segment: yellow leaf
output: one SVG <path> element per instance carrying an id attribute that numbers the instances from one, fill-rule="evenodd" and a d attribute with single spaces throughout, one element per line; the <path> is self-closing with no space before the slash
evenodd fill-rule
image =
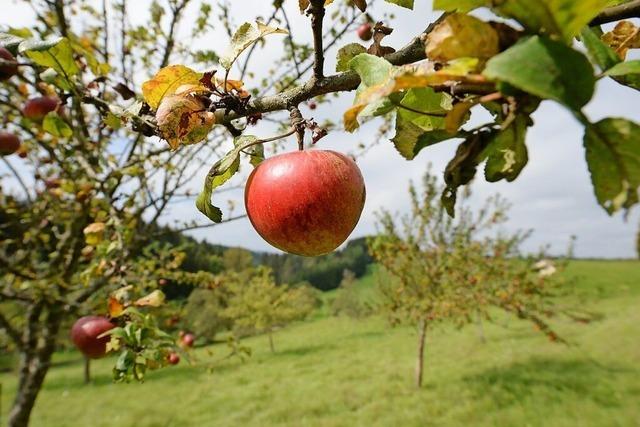
<path id="1" fill-rule="evenodd" d="M 453 106 L 452 110 L 448 112 L 445 118 L 445 130 L 450 133 L 456 132 L 464 122 L 466 118 L 468 113 L 474 104 L 469 102 L 461 102 L 454 105 Z"/>
<path id="2" fill-rule="evenodd" d="M 134 302 L 134 305 L 138 307 L 148 306 L 153 307 L 159 307 L 164 303 L 165 299 L 165 294 L 159 290 L 155 290 L 146 296 L 139 299 Z"/>
<path id="3" fill-rule="evenodd" d="M 104 232 L 105 228 L 105 224 L 102 222 L 96 222 L 89 225 L 84 228 L 83 232 L 85 236 L 85 240 L 88 245 L 94 246 L 100 243 L 103 239 Z"/>
<path id="4" fill-rule="evenodd" d="M 163 68 L 151 79 L 142 84 L 142 91 L 144 99 L 153 109 L 157 109 L 160 105 L 161 101 L 167 96 L 173 95 L 178 88 L 184 85 L 193 85 L 200 86 L 200 81 L 202 74 L 182 65 L 171 65 Z"/>
<path id="5" fill-rule="evenodd" d="M 298 0 L 299 8 L 301 13 L 304 13 L 308 7 L 310 3 L 310 1 L 308 0 Z"/>
<path id="6" fill-rule="evenodd" d="M 426 56 L 433 61 L 447 62 L 454 59 L 466 57 L 480 58 L 486 60 L 499 53 L 499 36 L 496 30 L 489 24 L 469 15 L 455 13 L 448 16 L 444 21 L 440 23 L 428 34 L 426 42 Z"/>

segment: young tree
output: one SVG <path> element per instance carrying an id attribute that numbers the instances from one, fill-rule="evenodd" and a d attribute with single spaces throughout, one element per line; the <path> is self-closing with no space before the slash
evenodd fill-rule
<path id="1" fill-rule="evenodd" d="M 231 293 L 227 307 L 221 314 L 233 321 L 234 327 L 239 328 L 245 328 L 268 334 L 271 352 L 275 352 L 272 333 L 274 328 L 283 326 L 295 320 L 303 319 L 313 310 L 315 303 L 308 287 L 300 287 L 292 288 L 286 285 L 277 285 L 270 270 L 262 267 L 252 271 L 248 271 L 225 283 Z"/>
<path id="2" fill-rule="evenodd" d="M 387 115 L 386 126 L 395 120 L 394 146 L 409 160 L 425 147 L 450 138 L 464 138 L 445 174 L 447 188 L 442 198 L 452 213 L 457 187 L 470 181 L 479 163 L 487 158 L 485 173 L 488 180 L 515 179 L 527 162 L 525 136 L 533 112 L 543 98 L 556 101 L 568 108 L 585 126 L 585 150 L 597 200 L 609 213 L 631 208 L 638 200 L 638 125 L 628 120 L 611 118 L 592 124 L 581 109 L 591 99 L 597 78 L 609 78 L 638 89 L 638 61 L 624 61 L 628 49 L 637 47 L 634 24 L 621 21 L 612 32 L 603 35 L 598 25 L 640 15 L 638 1 L 610 0 L 522 8 L 518 0 L 500 2 L 436 0 L 434 7 L 448 12 L 401 48 L 385 47 L 383 38 L 392 31 L 393 20 L 375 25 L 371 45 L 346 44 L 338 50 L 337 74 L 330 75 L 324 64 L 326 51 L 375 13 L 366 0 L 348 1 L 303 0 L 295 3 L 309 19 L 312 44 L 302 43 L 292 34 L 284 0 L 274 1 L 271 15 L 258 24 L 231 28 L 228 3 L 201 4 L 190 34 L 176 38 L 187 7 L 197 7 L 191 0 L 152 1 L 147 22 L 133 27 L 126 18 L 132 3 L 125 0 L 101 1 L 33 0 L 34 22 L 32 28 L 8 28 L 0 36 L 0 154 L 9 178 L 3 177 L 2 214 L 10 213 L 0 245 L 1 302 L 0 327 L 18 346 L 21 356 L 19 391 L 8 422 L 10 426 L 25 426 L 48 367 L 61 322 L 120 285 L 137 252 L 153 237 L 173 200 L 192 197 L 187 185 L 203 164 L 213 164 L 195 205 L 216 224 L 222 221 L 222 211 L 211 203 L 212 192 L 238 171 L 242 153 L 257 165 L 263 156 L 262 144 L 295 134 L 301 149 L 308 130 L 314 143 L 328 131 L 303 118 L 297 106 L 312 99 L 323 103 L 323 95 L 357 89 L 354 106 L 344 113 L 344 127 L 351 132 L 367 117 Z M 281 34 L 282 56 L 271 61 L 272 67 L 253 66 L 255 43 L 272 34 Z M 285 122 L 276 112 L 288 112 L 291 121 L 281 135 L 262 139 L 245 133 L 247 128 L 268 114 L 272 120 Z M 216 37 L 206 50 L 191 51 L 192 40 L 207 37 L 211 27 L 223 27 L 231 37 L 230 49 Z M 487 7 L 495 14 L 518 21 L 518 29 L 503 23 L 487 23 L 465 14 L 476 7 Z M 470 111 L 481 106 L 490 110 L 495 119 L 475 129 L 463 128 Z M 234 147 L 222 156 L 221 145 L 227 131 L 234 139 Z M 245 88 L 241 80 L 263 69 L 254 87 Z M 580 36 L 592 62 L 574 44 L 575 36 Z M 84 240 L 86 235 L 104 234 L 101 245 Z M 191 230 L 211 224 L 189 222 L 179 228 Z M 17 316 L 11 318 L 5 304 L 21 306 Z M 412 9 L 414 1 L 387 0 Z M 142 84 L 139 70 L 155 76 Z M 170 145 L 159 144 L 150 136 L 165 138 Z"/>
<path id="3" fill-rule="evenodd" d="M 351 270 L 343 270 L 343 277 L 339 287 L 336 292 L 335 297 L 331 305 L 331 310 L 334 315 L 345 315 L 354 318 L 363 317 L 369 315 L 373 311 L 371 306 L 362 298 L 362 294 L 357 288 L 357 283 L 355 275 Z"/>
<path id="4" fill-rule="evenodd" d="M 382 289 L 390 321 L 394 324 L 402 322 L 415 325 L 418 330 L 418 340 L 415 379 L 418 388 L 422 383 L 425 340 L 428 328 L 433 328 L 439 322 L 449 319 L 461 326 L 479 317 L 490 319 L 490 308 L 497 307 L 524 319 L 530 320 L 552 340 L 559 339 L 544 320 L 559 312 L 553 299 L 559 292 L 558 281 L 550 277 L 551 270 L 538 273 L 537 259 L 522 256 L 518 248 L 528 233 L 505 234 L 498 227 L 506 222 L 507 204 L 499 197 L 490 198 L 481 210 L 475 213 L 465 205 L 466 193 L 457 210 L 455 218 L 448 216 L 445 207 L 438 201 L 442 189 L 433 175 L 426 173 L 423 182 L 423 190 L 419 193 L 415 186 L 410 185 L 411 211 L 397 222 L 388 211 L 382 211 L 379 216 L 380 234 L 369 241 L 372 256 L 394 277 Z"/>

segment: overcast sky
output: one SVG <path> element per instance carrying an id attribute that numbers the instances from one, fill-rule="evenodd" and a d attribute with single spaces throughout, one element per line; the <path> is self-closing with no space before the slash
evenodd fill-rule
<path id="1" fill-rule="evenodd" d="M 526 251 L 534 251 L 549 243 L 554 253 L 564 252 L 571 235 L 577 236 L 575 254 L 581 257 L 635 257 L 635 235 L 640 221 L 639 208 L 635 209 L 625 223 L 621 214 L 611 217 L 597 205 L 584 157 L 582 142 L 583 129 L 573 116 L 557 104 L 546 101 L 533 116 L 536 124 L 528 133 L 529 163 L 515 182 L 491 184 L 484 182 L 481 171 L 473 184 L 474 203 L 479 205 L 484 198 L 499 192 L 513 203 L 508 229 L 533 229 L 534 233 L 525 246 Z M 375 212 L 382 207 L 401 213 L 408 208 L 407 186 L 410 180 L 418 181 L 429 162 L 440 176 L 459 142 L 445 142 L 423 150 L 413 162 L 404 160 L 389 141 L 382 141 L 357 161 L 367 184 L 367 200 L 362 217 L 351 237 L 358 237 L 375 231 Z M 586 109 L 587 116 L 593 121 L 612 116 L 640 121 L 640 93 L 609 80 L 599 82 L 596 95 Z M 397 16 L 391 25 L 396 28 L 386 44 L 399 48 L 427 26 L 435 15 L 431 12 L 430 1 L 418 0 L 415 13 L 379 2 L 373 17 L 379 17 L 384 10 Z M 254 250 L 273 251 L 257 234 L 246 219 L 195 232 L 194 236 L 216 243 L 244 247 Z M 374 121 L 364 126 L 355 133 L 333 132 L 319 143 L 320 148 L 329 148 L 344 152 L 355 151 L 358 142 L 373 143 L 378 123 Z M 25 1 L 1 0 L 0 26 L 26 26 L 33 22 L 32 11 Z M 245 0 L 232 2 L 237 11 L 232 16 L 237 24 L 270 14 L 271 1 L 261 0 L 252 1 Z M 337 121 L 353 100 L 353 93 L 347 93 L 312 112 L 303 109 L 303 114 L 314 117 L 319 121 L 327 117 Z M 297 0 L 284 0 L 297 39 L 311 40 L 307 19 L 297 12 Z M 260 64 L 269 63 L 282 47 L 280 41 L 272 39 L 254 56 L 254 70 L 260 77 Z M 173 205 L 167 219 L 203 218 L 190 201 Z M 131 22 L 139 23 L 146 19 L 148 1 L 129 2 Z M 224 47 L 228 38 L 221 30 L 205 41 L 214 40 Z M 191 22 L 200 1 L 194 0 L 186 13 L 185 22 Z M 266 124 L 255 128 L 255 135 L 262 137 L 270 136 L 271 128 Z M 327 55 L 327 73 L 334 71 L 334 50 Z M 193 183 L 193 189 L 200 189 L 206 172 L 204 168 Z M 244 210 L 241 190 L 232 195 L 239 201 L 236 213 Z M 137 77 L 142 81 L 156 70 L 138 70 Z M 356 41 L 356 35 L 350 35 L 340 45 Z M 483 118 L 480 113 L 468 126 L 476 125 Z M 191 28 L 179 28 L 182 33 L 190 32 Z"/>

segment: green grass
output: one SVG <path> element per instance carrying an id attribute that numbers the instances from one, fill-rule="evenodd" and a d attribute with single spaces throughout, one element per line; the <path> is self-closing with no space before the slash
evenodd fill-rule
<path id="1" fill-rule="evenodd" d="M 572 263 L 567 273 L 576 278 L 577 290 L 588 308 L 604 314 L 604 319 L 586 326 L 558 320 L 553 325 L 574 344 L 567 346 L 551 343 L 528 324 L 500 314 L 495 325 L 484 325 L 488 343 L 480 343 L 475 326 L 459 330 L 445 325 L 429 332 L 427 340 L 425 386 L 417 391 L 412 383 L 416 335 L 411 327 L 389 328 L 383 318 L 375 317 L 362 320 L 316 316 L 312 320 L 294 325 L 275 334 L 277 354 L 270 354 L 266 337 L 260 336 L 245 340 L 255 353 L 245 364 L 233 359 L 218 365 L 210 374 L 204 366 L 210 349 L 219 357 L 224 354 L 224 346 L 195 350 L 202 363 L 194 368 L 184 364 L 150 374 L 145 384 L 111 384 L 110 375 L 111 358 L 93 363 L 94 385 L 82 385 L 82 366 L 76 354 L 57 355 L 56 360 L 63 363 L 51 370 L 32 417 L 32 426 L 150 426 L 439 426 L 640 426 L 640 262 L 581 261 Z M 2 414 L 5 418 L 16 383 L 15 374 L 3 374 Z M 370 276 L 363 278 L 363 292 L 375 292 L 375 280 Z"/>

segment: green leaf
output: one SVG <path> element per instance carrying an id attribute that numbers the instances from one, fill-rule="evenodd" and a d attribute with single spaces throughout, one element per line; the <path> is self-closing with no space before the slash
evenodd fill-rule
<path id="1" fill-rule="evenodd" d="M 258 139 L 254 136 L 241 136 L 234 139 L 234 148 L 230 151 L 213 166 L 206 177 L 203 190 L 196 199 L 196 208 L 214 222 L 218 223 L 222 221 L 222 211 L 211 203 L 211 199 L 213 190 L 226 182 L 238 171 L 240 163 L 240 152 L 252 148 L 252 145 Z"/>
<path id="2" fill-rule="evenodd" d="M 500 15 L 517 20 L 528 32 L 537 33 L 543 33 L 553 37 L 558 37 L 568 44 L 579 32 L 585 26 L 605 8 L 611 5 L 611 0 L 518 0 L 509 0 L 501 2 L 485 2 L 487 6 L 495 5 L 492 10 Z"/>
<path id="3" fill-rule="evenodd" d="M 446 187 L 442 195 L 441 200 L 448 214 L 453 217 L 455 214 L 455 206 L 458 187 L 467 184 L 474 178 L 478 164 L 483 160 L 482 154 L 487 144 L 489 139 L 492 135 L 487 132 L 481 132 L 470 136 L 458 146 L 454 157 L 447 165 L 445 169 L 444 176 Z"/>
<path id="4" fill-rule="evenodd" d="M 349 71 L 349 62 L 356 56 L 362 53 L 366 53 L 366 48 L 358 43 L 351 43 L 346 45 L 339 49 L 337 56 L 336 71 L 340 72 Z"/>
<path id="5" fill-rule="evenodd" d="M 529 116 L 519 114 L 507 128 L 495 133 L 490 140 L 482 156 L 487 156 L 487 161 L 485 167 L 485 177 L 487 181 L 494 182 L 504 179 L 510 182 L 516 179 L 528 161 L 528 155 L 525 143 L 526 132 L 530 122 Z"/>
<path id="6" fill-rule="evenodd" d="M 47 132 L 56 137 L 67 138 L 71 136 L 73 132 L 70 126 L 55 112 L 49 112 L 45 117 L 42 123 L 42 128 Z"/>
<path id="7" fill-rule="evenodd" d="M 264 144 L 258 144 L 250 147 L 246 150 L 249 154 L 250 158 L 250 164 L 255 167 L 259 165 L 264 159 Z"/>
<path id="8" fill-rule="evenodd" d="M 269 34 L 288 34 L 288 31 L 278 28 L 265 25 L 260 22 L 256 22 L 256 26 L 254 26 L 250 23 L 245 23 L 240 26 L 231 39 L 231 44 L 227 52 L 220 57 L 220 64 L 228 71 L 240 54 L 247 48 Z"/>
<path id="9" fill-rule="evenodd" d="M 29 40 L 22 42 L 19 46 L 19 52 L 27 56 L 36 64 L 53 69 L 67 80 L 79 72 L 79 69 L 74 59 L 72 50 L 68 39 L 61 37 L 47 39 L 43 41 Z"/>
<path id="10" fill-rule="evenodd" d="M 415 88 L 407 91 L 399 102 L 395 104 L 397 108 L 396 125 L 396 133 L 392 140 L 396 148 L 402 156 L 410 160 L 414 158 L 422 148 L 455 137 L 456 134 L 444 131 L 444 117 L 451 108 L 451 97 L 444 93 L 437 93 L 430 88 Z"/>
<path id="11" fill-rule="evenodd" d="M 384 0 L 388 3 L 389 3 L 395 4 L 402 7 L 407 8 L 412 10 L 414 6 L 414 0 Z"/>
<path id="12" fill-rule="evenodd" d="M 14 54 L 15 54 L 20 43 L 24 42 L 24 38 L 12 34 L 0 32 L 0 47 L 3 47 L 9 50 Z"/>
<path id="13" fill-rule="evenodd" d="M 611 77 L 620 84 L 628 86 L 637 90 L 640 90 L 640 60 L 629 61 L 620 63 L 608 70 L 605 74 Z"/>
<path id="14" fill-rule="evenodd" d="M 393 65 L 385 59 L 370 54 L 365 53 L 355 56 L 349 63 L 349 68 L 357 73 L 361 79 L 361 83 L 358 90 L 359 92 L 363 88 L 369 87 L 381 83 L 386 80 L 393 69 Z"/>
<path id="15" fill-rule="evenodd" d="M 613 76 L 624 76 L 630 74 L 636 74 L 640 73 L 640 60 L 633 60 L 619 63 L 615 65 L 606 71 L 604 75 Z"/>
<path id="16" fill-rule="evenodd" d="M 640 188 L 640 126 L 628 120 L 620 118 L 608 118 L 587 126 L 584 141 L 586 152 L 586 158 L 597 200 L 602 207 L 610 214 L 614 213 L 623 207 L 627 209 L 638 203 L 638 192 Z"/>
<path id="17" fill-rule="evenodd" d="M 622 61 L 612 48 L 602 41 L 600 37 L 593 28 L 586 26 L 581 30 L 581 40 L 587 49 L 589 55 L 594 63 L 603 71 L 607 70 Z"/>
<path id="18" fill-rule="evenodd" d="M 595 79 L 592 66 L 584 55 L 562 43 L 554 41 L 545 37 L 533 36 L 490 59 L 483 74 L 490 79 L 506 82 L 524 91 L 543 98 L 556 100 L 574 110 L 579 110 L 592 98 L 595 86 Z"/>
<path id="19" fill-rule="evenodd" d="M 468 12 L 474 9 L 485 6 L 487 2 L 486 0 L 434 0 L 433 5 L 433 9 L 436 10 L 454 11 L 463 12 Z"/>

